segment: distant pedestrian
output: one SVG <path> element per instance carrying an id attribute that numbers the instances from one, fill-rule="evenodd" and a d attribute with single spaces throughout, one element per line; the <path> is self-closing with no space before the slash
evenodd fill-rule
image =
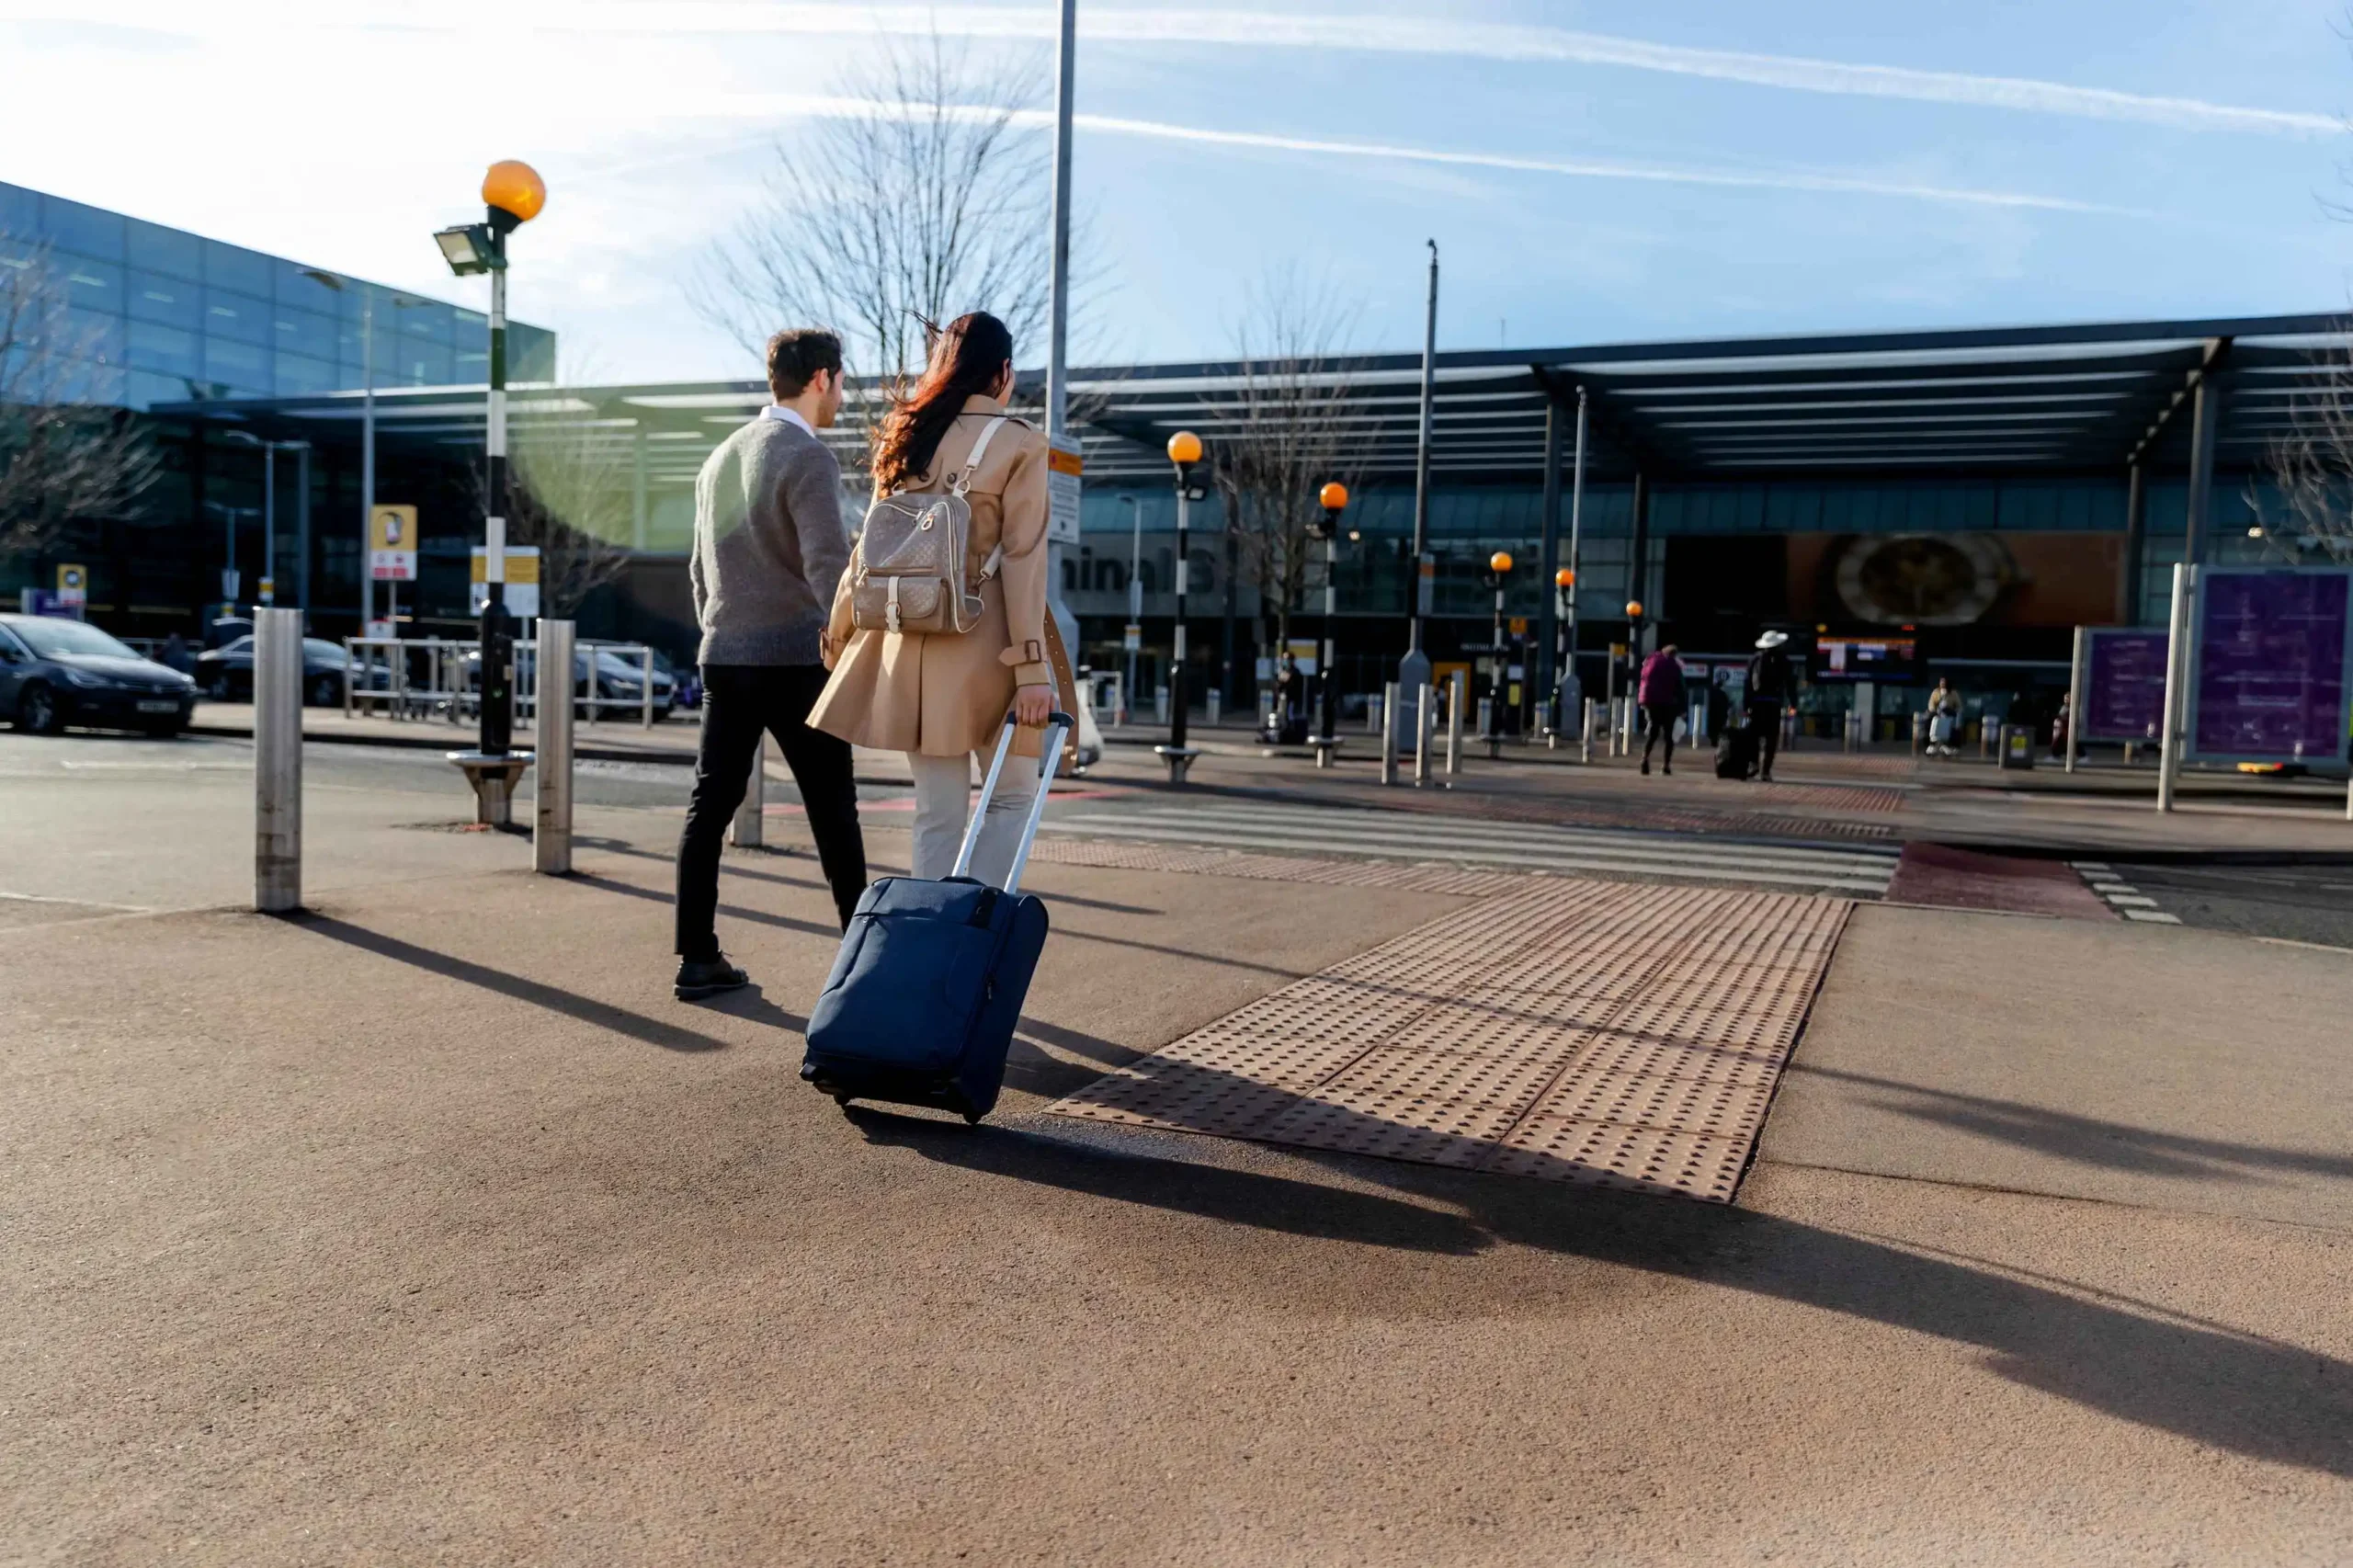
<path id="1" fill-rule="evenodd" d="M 828 610 L 850 550 L 841 516 L 839 463 L 815 432 L 833 424 L 841 400 L 842 345 L 829 331 L 781 331 L 768 341 L 765 368 L 773 403 L 719 444 L 698 474 L 689 582 L 701 636 L 699 653 L 704 689 L 698 765 L 676 862 L 676 947 L 681 961 L 674 989 L 680 999 L 697 999 L 744 985 L 748 976 L 724 958 L 714 931 L 723 834 L 744 798 L 763 732 L 773 736 L 795 779 L 823 869 L 845 927 L 866 885 L 867 870 L 848 744 L 806 722 L 825 684 L 822 642 Z"/>
<path id="2" fill-rule="evenodd" d="M 1954 756 L 1958 754 L 1955 743 L 1961 714 L 1961 698 L 1941 676 L 1929 695 L 1926 710 L 1928 730 L 1927 751 L 1930 756 Z"/>
<path id="3" fill-rule="evenodd" d="M 195 667 L 194 658 L 184 637 L 178 631 L 173 631 L 166 640 L 157 660 L 166 667 L 182 674 L 192 674 Z"/>
<path id="4" fill-rule="evenodd" d="M 1761 781 L 1770 781 L 1779 742 L 1782 712 L 1793 695 L 1795 679 L 1790 658 L 1784 650 L 1789 634 L 1775 629 L 1760 635 L 1746 672 L 1745 696 L 1748 722 L 1758 741 Z"/>
<path id="5" fill-rule="evenodd" d="M 2052 756 L 2053 760 L 2064 760 L 2071 737 L 2073 717 L 2071 696 L 2063 694 L 2059 699 L 2052 731 Z"/>
<path id="6" fill-rule="evenodd" d="M 1661 774 L 1671 776 L 1675 725 L 1686 707 L 1686 687 L 1677 645 L 1668 643 L 1651 654 L 1642 666 L 1637 695 L 1647 722 L 1641 768 L 1642 775 L 1650 773 L 1650 757 L 1654 743 L 1664 739 Z"/>

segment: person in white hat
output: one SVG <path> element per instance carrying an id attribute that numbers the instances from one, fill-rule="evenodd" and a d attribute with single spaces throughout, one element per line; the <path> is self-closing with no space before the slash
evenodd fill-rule
<path id="1" fill-rule="evenodd" d="M 1789 656 L 1783 650 L 1790 638 L 1786 632 L 1769 629 L 1759 637 L 1746 673 L 1745 699 L 1749 726 L 1758 738 L 1759 779 L 1770 782 L 1780 734 L 1782 713 L 1794 693 L 1794 676 Z"/>

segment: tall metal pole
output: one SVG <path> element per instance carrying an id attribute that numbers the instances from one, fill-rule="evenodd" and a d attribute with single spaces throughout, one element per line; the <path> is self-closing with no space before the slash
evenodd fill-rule
<path id="1" fill-rule="evenodd" d="M 1415 597 L 1409 608 L 1409 649 L 1400 670 L 1400 687 L 1415 690 L 1427 681 L 1430 665 L 1424 645 L 1424 623 L 1433 589 L 1434 565 L 1427 555 L 1430 464 L 1433 426 L 1435 373 L 1434 356 L 1439 279 L 1439 252 L 1434 238 L 1428 241 L 1429 264 L 1415 469 L 1415 492 L 1412 547 L 1415 573 L 1413 590 Z"/>
<path id="2" fill-rule="evenodd" d="M 2202 564 L 2211 517 L 2215 442 L 2221 412 L 2222 389 L 2211 371 L 2200 375 L 2193 399 L 2193 427 L 2184 560 L 2193 566 Z"/>
<path id="3" fill-rule="evenodd" d="M 262 603 L 274 605 L 276 572 L 274 489 L 276 442 L 264 440 L 260 445 L 263 460 L 263 514 L 264 547 L 260 583 L 268 585 L 268 593 L 260 599 Z"/>
<path id="4" fill-rule="evenodd" d="M 1540 583 L 1543 589 L 1536 651 L 1539 656 L 1528 689 L 1543 694 L 1547 731 L 1557 727 L 1559 718 L 1552 707 L 1557 671 L 1556 641 L 1559 593 L 1552 588 L 1559 564 L 1563 411 L 1556 402 L 1548 401 L 1546 408 L 1541 502 L 1541 541 L 1540 556 Z"/>
<path id="5" fill-rule="evenodd" d="M 1180 751 L 1187 745 L 1187 591 L 1188 585 L 1188 477 L 1180 469 L 1176 494 L 1176 543 L 1175 571 L 1175 617 L 1173 633 L 1174 656 L 1169 680 L 1171 710 L 1170 748 Z"/>
<path id="6" fill-rule="evenodd" d="M 2070 687 L 2066 730 L 2064 741 L 2063 771 L 2071 774 L 2075 771 L 2078 748 L 2077 738 L 2082 730 L 2087 646 L 2087 629 L 2079 625 L 2075 630 L 2070 665 Z"/>
<path id="7" fill-rule="evenodd" d="M 298 565 L 296 585 L 299 605 L 307 619 L 311 607 L 311 524 L 310 442 L 295 443 L 298 458 L 297 533 L 298 537 Z M 361 570 L 365 574 L 364 557 Z"/>
<path id="8" fill-rule="evenodd" d="M 485 433 L 487 493 L 484 533 L 486 599 L 480 620 L 481 673 L 478 751 L 485 756 L 505 756 L 510 749 L 512 719 L 512 619 L 505 606 L 506 502 L 507 492 L 506 414 L 506 276 L 505 237 L 494 208 L 489 334 L 489 375 Z"/>
<path id="9" fill-rule="evenodd" d="M 1123 634 L 1126 655 L 1126 670 L 1122 689 L 1121 718 L 1133 709 L 1142 616 L 1142 586 L 1141 577 L 1141 498 L 1131 494 L 1127 498 L 1131 515 L 1131 555 L 1129 580 L 1129 617 Z"/>
<path id="10" fill-rule="evenodd" d="M 2131 626 L 2140 624 L 2143 601 L 2146 528 L 2146 491 L 2144 464 L 2138 462 L 2130 464 L 2127 502 L 2126 532 L 2120 566 L 2118 619 L 2120 624 Z"/>
<path id="11" fill-rule="evenodd" d="M 2161 812 L 2172 812 L 2180 756 L 2188 727 L 2186 712 L 2192 667 L 2190 644 L 2199 573 L 2195 564 L 2184 562 L 2174 567 L 2161 728 L 2157 809 Z"/>
<path id="12" fill-rule="evenodd" d="M 1563 673 L 1563 681 L 1575 675 L 1579 645 L 1578 597 L 1583 585 L 1581 572 L 1581 528 L 1586 462 L 1588 419 L 1588 392 L 1579 386 L 1571 490 L 1568 566 L 1572 575 L 1565 604 L 1566 657 Z"/>
<path id="13" fill-rule="evenodd" d="M 1053 175 L 1051 201 L 1051 230 L 1047 381 L 1047 415 L 1050 448 L 1068 442 L 1067 339 L 1075 56 L 1075 0 L 1061 0 L 1056 78 L 1056 112 Z M 1064 542 L 1052 538 L 1050 530 L 1048 548 L 1048 610 L 1068 646 L 1075 650 L 1077 623 L 1063 599 L 1063 574 Z"/>
<path id="14" fill-rule="evenodd" d="M 360 493 L 360 542 L 361 632 L 367 634 L 374 616 L 373 579 L 369 559 L 376 491 L 376 440 L 372 368 L 374 287 L 367 284 L 362 298 L 363 386 Z"/>

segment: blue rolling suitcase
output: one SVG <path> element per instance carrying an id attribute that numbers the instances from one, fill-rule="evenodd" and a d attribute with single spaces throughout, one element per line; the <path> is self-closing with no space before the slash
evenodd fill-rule
<path id="1" fill-rule="evenodd" d="M 801 1077 L 846 1107 L 855 1098 L 909 1104 L 956 1111 L 975 1123 L 996 1104 L 1013 1032 L 1049 927 L 1043 901 L 1017 891 L 1073 718 L 1056 710 L 1046 731 L 1044 771 L 1003 892 L 967 876 L 983 818 L 1009 753 L 1016 728 L 1009 714 L 949 878 L 938 881 L 885 877 L 861 896 L 824 988 L 810 1014 Z"/>

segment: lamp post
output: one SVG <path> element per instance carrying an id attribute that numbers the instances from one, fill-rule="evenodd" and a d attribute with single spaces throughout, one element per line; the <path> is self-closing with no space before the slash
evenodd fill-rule
<path id="1" fill-rule="evenodd" d="M 1493 670 L 1492 674 L 1487 733 L 1491 757 L 1499 754 L 1507 676 L 1506 642 L 1506 600 L 1507 581 L 1515 563 L 1509 551 L 1498 551 L 1491 554 L 1486 580 L 1494 590 Z"/>
<path id="2" fill-rule="evenodd" d="M 1309 534 L 1325 543 L 1325 577 L 1322 612 L 1322 631 L 1317 671 L 1320 691 L 1317 708 L 1319 734 L 1310 743 L 1318 746 L 1319 759 L 1328 762 L 1331 748 L 1337 746 L 1336 705 L 1336 555 L 1340 520 L 1350 496 L 1345 484 L 1336 481 L 1324 483 L 1317 493 L 1323 518 L 1310 521 Z"/>
<path id="3" fill-rule="evenodd" d="M 277 454 L 281 451 L 308 451 L 309 442 L 302 440 L 270 440 L 239 428 L 223 432 L 226 438 L 248 444 L 260 451 L 263 460 L 263 504 L 261 511 L 264 537 L 262 574 L 257 585 L 256 603 L 263 606 L 275 605 L 275 576 L 278 563 L 275 544 L 275 477 Z"/>
<path id="4" fill-rule="evenodd" d="M 492 165 L 480 190 L 487 210 L 485 222 L 438 231 L 434 237 L 454 275 L 488 274 L 491 285 L 486 433 L 487 484 L 484 548 L 486 598 L 479 626 L 482 665 L 478 751 L 483 757 L 504 757 L 511 748 L 513 620 L 505 605 L 506 463 L 506 236 L 544 209 L 545 184 L 529 165 L 511 159 Z"/>
<path id="5" fill-rule="evenodd" d="M 1141 576 L 1141 497 L 1131 495 L 1126 498 L 1131 514 L 1131 555 L 1129 577 L 1129 618 L 1123 631 L 1126 668 L 1120 718 L 1123 723 L 1133 707 L 1142 635 L 1142 585 Z"/>
<path id="6" fill-rule="evenodd" d="M 1556 744 L 1561 726 L 1570 716 L 1568 710 L 1574 700 L 1569 697 L 1574 674 L 1568 661 L 1569 621 L 1573 614 L 1576 574 L 1574 569 L 1563 566 L 1555 573 L 1554 583 L 1556 599 L 1554 667 L 1560 673 L 1554 689 L 1547 698 L 1554 710 L 1548 729 L 1552 744 Z"/>
<path id="7" fill-rule="evenodd" d="M 1187 592 L 1189 575 L 1188 546 L 1189 502 L 1204 494 L 1193 472 L 1204 451 L 1199 437 L 1189 430 L 1180 430 L 1171 437 L 1165 449 L 1174 467 L 1176 505 L 1176 535 L 1172 665 L 1169 678 L 1171 724 L 1168 743 L 1154 749 L 1169 766 L 1171 785 L 1181 786 L 1197 751 L 1187 746 Z"/>
<path id="8" fill-rule="evenodd" d="M 1635 710 L 1639 704 L 1641 666 L 1643 658 L 1641 628 L 1644 607 L 1639 599 L 1631 599 L 1623 606 L 1628 623 L 1626 711 L 1621 733 L 1623 737 L 1621 755 L 1631 756 L 1631 744 L 1637 724 Z"/>

